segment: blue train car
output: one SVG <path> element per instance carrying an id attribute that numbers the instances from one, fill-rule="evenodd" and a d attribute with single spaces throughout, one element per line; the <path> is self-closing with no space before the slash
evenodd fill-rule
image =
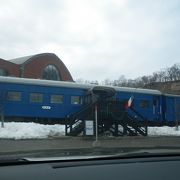
<path id="1" fill-rule="evenodd" d="M 177 124 L 180 120 L 180 96 L 176 95 L 169 94 L 165 94 L 162 96 L 163 102 L 162 101 L 163 106 L 161 107 L 163 107 L 162 112 L 163 110 L 163 119 L 166 124 Z"/>
<path id="2" fill-rule="evenodd" d="M 0 105 L 4 112 L 3 112 L 5 117 L 13 117 L 22 118 L 20 117 L 27 118 L 33 118 L 38 120 L 40 118 L 48 119 L 49 117 L 53 122 L 53 119 L 63 120 L 67 115 L 72 113 L 78 110 L 82 105 L 82 98 L 85 94 L 85 92 L 92 86 L 85 86 L 67 82 L 62 82 L 43 80 L 35 80 L 19 78 L 0 77 L 0 83 L 1 101 Z"/>
<path id="3" fill-rule="evenodd" d="M 132 98 L 132 105 L 130 105 L 143 116 L 149 123 L 150 124 L 159 124 L 159 125 L 163 123 L 162 103 L 162 94 L 160 91 L 156 90 L 141 89 L 129 88 L 116 88 L 117 92 L 117 96 L 119 100 L 129 101 L 127 100 L 131 98 Z M 132 114 L 133 116 L 133 112 L 131 110 L 131 108 L 128 108 L 128 113 Z M 135 117 L 135 114 L 134 115 Z"/>
<path id="4" fill-rule="evenodd" d="M 85 100 L 89 91 L 92 93 L 92 89 L 96 87 L 102 88 L 100 86 L 96 85 L 79 84 L 70 82 L 64 82 L 44 80 L 26 79 L 22 78 L 4 77 L 0 77 L 0 110 L 4 115 L 6 119 L 14 118 L 21 119 L 24 121 L 33 120 L 33 121 L 37 120 L 38 122 L 45 119 L 52 123 L 65 123 L 67 117 L 72 114 L 78 111 L 86 105 Z M 131 108 L 127 108 L 127 111 L 130 115 L 135 117 L 136 115 L 132 109 L 133 108 L 140 114 L 145 118 L 150 125 L 175 125 L 180 119 L 179 108 L 180 110 L 180 96 L 164 94 L 157 90 L 153 90 L 134 88 L 112 87 L 108 87 L 115 91 L 113 98 L 117 101 L 128 102 L 131 98 Z"/>

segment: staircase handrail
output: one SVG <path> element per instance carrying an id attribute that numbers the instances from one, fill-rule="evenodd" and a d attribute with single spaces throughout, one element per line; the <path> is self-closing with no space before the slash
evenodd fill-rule
<path id="1" fill-rule="evenodd" d="M 141 120 L 146 121 L 148 120 L 136 110 L 132 107 L 129 108 L 137 115 L 137 116 L 141 118 Z"/>
<path id="2" fill-rule="evenodd" d="M 86 104 L 82 106 L 81 107 L 79 110 L 67 116 L 69 119 L 73 119 L 78 117 L 78 115 L 79 115 L 87 110 L 93 106 L 96 102 L 97 101 Z"/>

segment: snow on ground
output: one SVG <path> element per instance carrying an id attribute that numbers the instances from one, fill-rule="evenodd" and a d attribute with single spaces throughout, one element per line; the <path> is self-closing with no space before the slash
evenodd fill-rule
<path id="1" fill-rule="evenodd" d="M 0 139 L 42 139 L 52 137 L 60 137 L 65 135 L 65 126 L 56 124 L 57 125 L 45 125 L 34 123 L 11 122 L 8 122 L 3 125 L 5 126 L 4 128 L 0 127 Z M 149 127 L 148 130 L 148 135 L 151 136 L 180 136 L 180 126 L 178 131 L 175 127 L 169 127 L 165 126 L 163 127 Z"/>
<path id="2" fill-rule="evenodd" d="M 180 136 L 180 127 L 176 128 L 177 127 L 172 127 L 164 126 L 162 127 L 148 127 L 148 135 L 151 136 Z"/>
<path id="3" fill-rule="evenodd" d="M 12 122 L 6 122 L 8 123 L 4 123 L 4 128 L 0 127 L 0 138 L 11 139 L 39 139 L 51 137 L 64 136 L 65 132 L 65 128 L 64 125 L 46 125 L 34 123 L 30 123 Z"/>

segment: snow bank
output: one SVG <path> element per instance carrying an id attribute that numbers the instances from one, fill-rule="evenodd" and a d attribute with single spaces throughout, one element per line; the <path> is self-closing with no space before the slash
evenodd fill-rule
<path id="1" fill-rule="evenodd" d="M 26 123 L 14 122 L 4 123 L 5 128 L 0 127 L 0 138 L 11 139 L 39 139 L 51 137 L 64 136 L 65 134 L 65 129 L 64 125 L 45 125 L 34 123 Z"/>
<path id="2" fill-rule="evenodd" d="M 148 135 L 151 136 L 180 136 L 180 127 L 178 127 L 178 130 L 176 127 L 172 127 L 165 126 L 161 127 L 148 127 Z"/>
<path id="3" fill-rule="evenodd" d="M 65 135 L 65 126 L 56 124 L 57 125 L 45 125 L 34 123 L 29 123 L 11 122 L 6 122 L 4 128 L 0 127 L 0 139 L 43 139 L 51 137 L 60 137 Z M 148 135 L 151 136 L 180 136 L 180 126 L 178 131 L 175 127 L 169 127 L 165 126 L 163 127 L 149 127 L 148 130 Z"/>

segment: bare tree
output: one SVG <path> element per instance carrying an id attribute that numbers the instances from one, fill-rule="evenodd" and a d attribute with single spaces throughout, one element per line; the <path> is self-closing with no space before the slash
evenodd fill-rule
<path id="1" fill-rule="evenodd" d="M 163 82 L 180 80 L 180 64 L 174 64 L 174 65 L 168 68 L 160 70 L 160 71 L 155 72 L 151 75 L 145 75 L 141 77 L 139 77 L 135 79 L 128 79 L 123 75 L 122 75 L 117 79 L 114 80 L 106 79 L 100 83 L 96 80 L 93 81 L 85 80 L 81 78 L 76 80 L 76 82 L 82 83 L 95 84 L 110 85 L 124 87 L 133 87 L 137 88 L 139 87 L 143 87 L 148 84 L 156 82 Z"/>

